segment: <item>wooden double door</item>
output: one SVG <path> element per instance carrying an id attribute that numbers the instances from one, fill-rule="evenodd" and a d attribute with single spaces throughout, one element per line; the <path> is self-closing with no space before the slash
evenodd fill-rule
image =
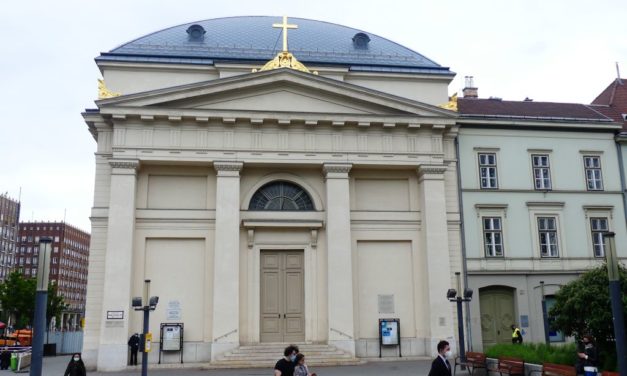
<path id="1" fill-rule="evenodd" d="M 260 342 L 301 342 L 305 340 L 304 299 L 304 258 L 303 251 L 286 251 L 262 250 L 260 261 L 260 295 L 260 332 Z"/>

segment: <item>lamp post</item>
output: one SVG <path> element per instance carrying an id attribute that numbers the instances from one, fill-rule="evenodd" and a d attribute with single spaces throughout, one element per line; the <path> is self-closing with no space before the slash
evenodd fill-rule
<path id="1" fill-rule="evenodd" d="M 463 321 L 462 302 L 468 302 L 472 300 L 473 290 L 465 287 L 462 297 L 461 283 L 461 279 L 460 272 L 455 273 L 457 280 L 457 290 L 453 289 L 449 289 L 447 292 L 447 299 L 452 302 L 456 302 L 457 306 L 458 335 L 459 339 L 459 343 L 460 357 L 462 362 L 466 362 L 465 347 L 465 343 L 463 325 Z"/>
<path id="2" fill-rule="evenodd" d="M 540 281 L 541 295 L 542 314 L 543 318 L 544 334 L 545 344 L 549 345 L 550 343 L 549 330 L 548 317 L 547 310 L 545 293 L 544 286 L 544 281 Z"/>
<path id="3" fill-rule="evenodd" d="M 29 376 L 42 376 L 43 345 L 44 341 L 44 332 L 46 328 L 46 321 L 47 299 L 51 248 L 52 238 L 44 237 L 40 239 L 40 247 L 38 263 L 35 303 L 35 313 L 33 331 L 32 354 L 30 370 Z"/>
<path id="4" fill-rule="evenodd" d="M 147 376 L 148 353 L 150 352 L 150 343 L 152 339 L 152 335 L 149 332 L 149 312 L 155 310 L 158 303 L 159 297 L 157 296 L 153 296 L 149 298 L 150 286 L 150 280 L 146 278 L 144 288 L 144 295 L 143 300 L 144 304 L 142 304 L 142 297 L 134 297 L 132 300 L 132 307 L 137 311 L 143 311 L 143 317 L 142 346 L 141 345 L 142 353 L 142 363 L 141 376 Z"/>
<path id="5" fill-rule="evenodd" d="M 619 270 L 618 265 L 618 260 L 615 247 L 615 232 L 604 232 L 605 253 L 607 264 L 609 284 L 614 330 L 619 372 L 620 376 L 627 376 L 627 359 L 624 322 L 621 291 Z"/>

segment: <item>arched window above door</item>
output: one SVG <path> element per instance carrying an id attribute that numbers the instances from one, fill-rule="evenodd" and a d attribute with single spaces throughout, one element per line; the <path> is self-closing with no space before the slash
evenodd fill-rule
<path id="1" fill-rule="evenodd" d="M 311 211 L 315 209 L 312 199 L 306 191 L 301 187 L 293 183 L 285 181 L 274 181 L 264 185 L 255 192 L 250 201 L 248 210 L 284 211 Z"/>

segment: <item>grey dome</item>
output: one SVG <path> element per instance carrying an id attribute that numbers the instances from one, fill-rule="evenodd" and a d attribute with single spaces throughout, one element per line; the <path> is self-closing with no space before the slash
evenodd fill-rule
<path id="1" fill-rule="evenodd" d="M 282 49 L 281 29 L 273 28 L 272 24 L 281 22 L 281 17 L 255 16 L 243 16 L 204 20 L 176 26 L 155 32 L 126 43 L 97 57 L 96 61 L 122 61 L 209 64 L 220 61 L 235 62 L 262 63 L 273 58 Z M 409 72 L 453 75 L 451 71 L 420 54 L 408 48 L 374 34 L 344 26 L 326 22 L 299 18 L 289 18 L 289 23 L 298 24 L 298 29 L 291 29 L 288 33 L 289 51 L 293 53 L 297 59 L 306 64 L 348 66 L 351 70 Z M 188 29 L 192 26 L 201 33 L 205 31 L 201 38 L 191 38 Z M 365 33 L 366 37 L 359 35 L 360 45 L 355 44 L 354 36 Z"/>

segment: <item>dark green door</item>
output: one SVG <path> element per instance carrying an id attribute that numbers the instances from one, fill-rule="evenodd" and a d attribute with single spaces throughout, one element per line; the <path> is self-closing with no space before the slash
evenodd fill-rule
<path id="1" fill-rule="evenodd" d="M 506 288 L 489 288 L 480 290 L 480 311 L 483 347 L 485 349 L 490 346 L 499 343 L 511 343 L 511 330 L 510 326 L 516 322 L 515 318 L 514 299 L 514 290 Z"/>

